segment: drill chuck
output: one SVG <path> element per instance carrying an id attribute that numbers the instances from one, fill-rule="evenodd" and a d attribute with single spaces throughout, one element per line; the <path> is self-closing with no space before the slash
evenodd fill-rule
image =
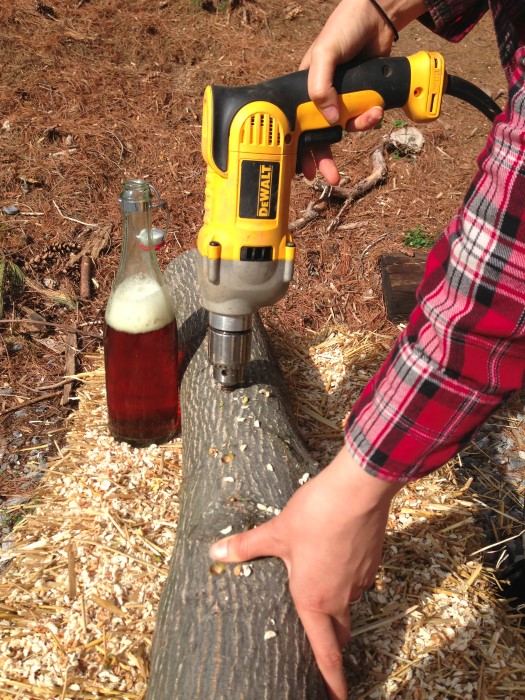
<path id="1" fill-rule="evenodd" d="M 214 379 L 223 387 L 232 389 L 243 382 L 244 367 L 249 362 L 251 351 L 252 315 L 230 316 L 209 312 L 209 340 L 208 351 L 209 361 L 213 368 Z"/>

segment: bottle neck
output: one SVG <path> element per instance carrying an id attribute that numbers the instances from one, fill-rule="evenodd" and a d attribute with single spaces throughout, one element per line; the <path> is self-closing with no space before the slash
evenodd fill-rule
<path id="1" fill-rule="evenodd" d="M 128 277 L 152 277 L 161 285 L 162 279 L 151 235 L 152 228 L 150 207 L 134 211 L 122 211 L 123 235 L 123 244 L 121 257 L 116 279 L 116 284 Z"/>

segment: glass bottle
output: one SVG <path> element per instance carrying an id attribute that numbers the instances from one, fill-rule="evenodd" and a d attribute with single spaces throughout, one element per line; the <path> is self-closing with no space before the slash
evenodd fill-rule
<path id="1" fill-rule="evenodd" d="M 125 180 L 120 198 L 123 228 L 123 242 L 120 262 L 105 312 L 104 351 L 109 430 L 114 437 L 136 445 L 156 443 L 169 439 L 177 430 L 179 422 L 177 330 L 174 310 L 158 262 L 155 249 L 164 240 L 164 231 L 152 228 L 152 208 L 164 205 L 154 187 L 144 179 Z M 159 201 L 159 205 L 152 204 L 152 190 Z"/>

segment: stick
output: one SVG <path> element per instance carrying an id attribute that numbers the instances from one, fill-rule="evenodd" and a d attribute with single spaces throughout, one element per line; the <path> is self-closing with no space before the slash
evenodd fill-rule
<path id="1" fill-rule="evenodd" d="M 80 297 L 85 300 L 89 300 L 91 296 L 91 283 L 92 265 L 92 261 L 90 257 L 86 255 L 84 255 L 81 260 L 80 273 Z"/>
<path id="2" fill-rule="evenodd" d="M 58 205 L 54 200 L 51 201 L 59 213 L 61 217 L 65 219 L 91 228 L 95 228 L 98 227 L 98 224 L 87 223 L 75 218 L 68 216 L 63 213 Z"/>
<path id="3" fill-rule="evenodd" d="M 0 414 L 0 418 L 2 418 L 14 411 L 16 411 L 38 402 L 53 398 L 62 394 L 61 390 L 55 392 L 49 393 L 29 400 L 10 408 L 6 409 Z"/>
<path id="4" fill-rule="evenodd" d="M 77 337 L 76 332 L 69 332 L 66 337 L 65 366 L 65 375 L 70 376 L 75 374 L 76 366 Z M 73 380 L 64 385 L 62 394 L 61 405 L 65 405 L 69 400 L 73 384 Z"/>
<path id="5" fill-rule="evenodd" d="M 328 226 L 327 232 L 330 233 L 338 227 L 343 215 L 351 204 L 385 180 L 388 173 L 386 162 L 383 155 L 384 145 L 380 145 L 373 153 L 371 157 L 373 170 L 370 175 L 358 182 L 354 187 L 348 188 L 341 186 L 331 186 L 314 181 L 313 189 L 322 192 L 316 202 L 310 202 L 300 218 L 290 223 L 289 230 L 293 232 L 303 228 L 320 217 L 327 210 L 327 201 L 335 199 L 343 200 L 343 204 L 336 217 Z M 346 184 L 349 178 L 341 179 L 341 184 Z"/>

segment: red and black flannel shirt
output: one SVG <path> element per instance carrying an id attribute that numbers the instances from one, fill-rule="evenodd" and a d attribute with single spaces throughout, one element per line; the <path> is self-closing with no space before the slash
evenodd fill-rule
<path id="1" fill-rule="evenodd" d="M 366 387 L 346 423 L 346 442 L 351 454 L 366 471 L 385 480 L 402 482 L 418 478 L 445 463 L 464 447 L 487 418 L 515 391 L 525 387 L 525 0 L 425 0 L 429 11 L 421 21 L 450 41 L 459 41 L 489 8 L 492 12 L 502 64 L 509 83 L 509 97 L 503 114 L 496 119 L 486 145 L 477 162 L 479 167 L 462 205 L 430 253 L 423 282 L 418 291 L 418 305 L 382 368 Z"/>

